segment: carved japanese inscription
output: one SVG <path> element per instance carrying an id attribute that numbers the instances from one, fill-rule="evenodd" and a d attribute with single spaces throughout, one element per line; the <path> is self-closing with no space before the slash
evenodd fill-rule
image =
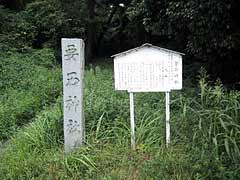
<path id="1" fill-rule="evenodd" d="M 67 39 L 63 38 L 62 41 L 62 55 L 63 77 L 63 90 L 64 98 L 63 96 L 64 104 L 64 139 L 65 151 L 66 153 L 70 152 L 76 148 L 81 146 L 84 140 L 84 126 L 83 103 L 83 85 L 84 63 L 84 44 L 83 40 L 79 39 Z"/>

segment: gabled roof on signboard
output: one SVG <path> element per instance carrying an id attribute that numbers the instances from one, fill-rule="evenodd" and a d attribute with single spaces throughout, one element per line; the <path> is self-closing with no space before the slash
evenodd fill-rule
<path id="1" fill-rule="evenodd" d="M 164 51 L 165 51 L 176 54 L 184 55 L 186 54 L 175 51 L 164 48 L 163 48 L 156 46 L 153 45 L 149 43 L 146 43 L 138 47 L 122 52 L 111 56 L 113 58 L 118 56 L 122 56 L 133 52 L 143 48 L 145 47 L 149 47 Z"/>

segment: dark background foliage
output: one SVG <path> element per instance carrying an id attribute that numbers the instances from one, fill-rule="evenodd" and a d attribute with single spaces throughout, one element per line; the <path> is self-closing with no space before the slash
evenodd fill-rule
<path id="1" fill-rule="evenodd" d="M 209 72 L 214 79 L 220 78 L 225 84 L 235 88 L 239 88 L 240 70 L 239 72 L 240 64 L 239 58 L 240 52 L 240 20 L 238 11 L 240 7 L 240 2 L 237 0 L 170 0 L 82 0 L 75 1 L 65 0 L 14 0 L 10 1 L 6 0 L 0 0 L 0 38 L 1 42 L 0 46 L 1 50 L 14 50 L 22 52 L 30 48 L 37 48 L 50 47 L 55 49 L 55 53 L 60 63 L 60 39 L 63 37 L 75 37 L 82 38 L 87 41 L 86 55 L 89 63 L 96 61 L 96 57 L 108 57 L 113 54 L 139 45 L 146 42 L 186 53 L 184 60 L 186 64 L 193 64 L 199 63 L 207 68 Z"/>

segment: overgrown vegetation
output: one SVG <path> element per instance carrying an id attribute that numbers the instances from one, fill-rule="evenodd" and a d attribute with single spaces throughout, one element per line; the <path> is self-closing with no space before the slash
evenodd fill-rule
<path id="1" fill-rule="evenodd" d="M 16 0 L 12 1 L 2 0 L 0 8 L 0 49 L 14 49 L 18 51 L 24 51 L 30 47 L 36 48 L 51 47 L 55 49 L 57 55 L 60 57 L 60 38 L 73 37 L 81 38 L 87 41 L 86 47 L 87 63 L 94 60 L 93 56 L 109 56 L 113 54 L 139 45 L 146 42 L 163 47 L 186 53 L 185 60 L 192 64 L 195 62 L 200 62 L 206 67 L 213 78 L 221 77 L 222 82 L 238 89 L 240 73 L 239 72 L 240 64 L 238 60 L 240 49 L 240 36 L 239 32 L 240 24 L 238 10 L 240 7 L 240 2 L 236 0 L 213 0 L 209 1 L 189 0 L 166 0 L 162 1 L 150 0 L 81 0 L 75 1 L 63 0 L 59 1 L 55 0 Z"/>
<path id="2" fill-rule="evenodd" d="M 165 132 L 164 97 L 162 93 L 142 93 L 136 94 L 136 118 L 137 148 L 136 152 L 131 151 L 130 146 L 129 105 L 128 93 L 118 92 L 113 89 L 112 71 L 107 67 L 103 68 L 99 66 L 87 68 L 85 79 L 85 94 L 86 136 L 86 146 L 69 155 L 64 155 L 63 151 L 62 108 L 61 97 L 55 105 L 42 111 L 35 119 L 35 121 L 25 127 L 13 137 L 0 163 L 1 179 L 119 179 L 239 179 L 240 147 L 239 135 L 240 131 L 239 120 L 240 110 L 239 106 L 240 98 L 239 92 L 226 92 L 219 81 L 213 87 L 208 84 L 206 73 L 202 71 L 199 82 L 199 88 L 195 89 L 188 88 L 181 92 L 173 92 L 171 97 L 172 101 L 171 108 L 172 142 L 169 148 L 165 148 Z"/>
<path id="3" fill-rule="evenodd" d="M 194 179 L 198 180 L 207 179 L 235 180 L 240 178 L 240 92 L 225 89 L 226 85 L 237 89 L 239 85 L 239 60 L 240 25 L 238 14 L 240 3 L 235 0 L 210 1 L 184 0 L 177 1 L 173 0 L 158 1 L 152 0 L 84 0 L 73 1 L 64 0 L 0 0 L 0 179 L 6 180 L 25 179 L 65 179 L 173 179 L 179 180 Z M 113 89 L 113 78 L 112 65 L 104 57 L 139 45 L 146 42 L 187 53 L 184 59 L 184 90 L 171 93 L 171 144 L 169 148 L 165 148 L 165 101 L 163 93 L 138 93 L 135 96 L 136 136 L 137 148 L 134 152 L 130 148 L 129 98 L 127 92 L 118 92 Z M 62 78 L 61 69 L 57 60 L 60 60 L 60 40 L 67 37 L 82 38 L 86 41 L 86 54 L 87 66 L 85 74 L 85 87 L 84 91 L 86 127 L 86 141 L 84 147 L 68 155 L 63 153 Z M 223 85 L 220 80 L 212 82 L 203 68 L 196 78 L 196 73 L 201 65 L 206 66 L 213 79 L 222 78 Z M 105 63 L 101 64 L 99 59 L 104 59 Z M 89 63 L 97 61 L 94 66 Z"/>
<path id="4" fill-rule="evenodd" d="M 1 79 L 0 86 L 1 91 L 0 92 L 0 141 L 7 139 L 18 129 L 18 127 L 23 125 L 32 119 L 36 114 L 39 111 L 45 106 L 49 104 L 54 102 L 56 98 L 60 95 L 62 85 L 61 81 L 61 76 L 60 69 L 56 65 L 55 58 L 51 49 L 45 49 L 40 51 L 33 51 L 29 54 L 23 54 L 13 53 L 9 52 L 9 54 L 1 57 L 0 66 L 0 75 Z"/>

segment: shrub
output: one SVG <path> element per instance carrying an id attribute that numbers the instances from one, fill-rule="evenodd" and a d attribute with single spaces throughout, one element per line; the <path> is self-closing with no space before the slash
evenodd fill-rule
<path id="1" fill-rule="evenodd" d="M 59 95 L 61 91 L 62 85 L 61 80 L 60 69 L 54 66 L 55 62 L 52 51 L 46 49 L 37 52 L 33 52 L 31 56 L 24 54 L 25 55 L 19 54 L 11 55 L 9 58 L 5 57 L 0 63 L 1 68 L 0 71 L 1 80 L 0 87 L 1 91 L 0 102 L 1 102 L 0 107 L 1 111 L 0 116 L 0 140 L 8 138 L 12 133 L 18 129 L 18 127 L 23 125 L 33 118 L 36 114 L 39 111 L 45 106 L 55 101 L 55 100 Z"/>

